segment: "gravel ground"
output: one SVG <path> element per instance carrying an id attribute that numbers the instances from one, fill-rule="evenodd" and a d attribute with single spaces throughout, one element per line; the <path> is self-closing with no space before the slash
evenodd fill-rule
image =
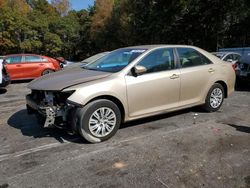
<path id="1" fill-rule="evenodd" d="M 100 144 L 90 144 L 77 136 L 68 135 L 65 131 L 56 129 L 44 129 L 39 127 L 34 116 L 26 114 L 24 97 L 29 91 L 26 87 L 27 83 L 13 83 L 6 90 L 0 89 L 0 188 L 15 187 L 96 187 L 104 188 L 121 187 L 161 187 L 169 188 L 202 187 L 209 188 L 213 187 L 224 188 L 250 188 L 250 87 L 239 89 L 225 101 L 221 110 L 215 113 L 204 113 L 195 108 L 145 119 L 124 124 L 112 139 Z M 197 119 L 194 123 L 194 113 L 198 113 Z"/>

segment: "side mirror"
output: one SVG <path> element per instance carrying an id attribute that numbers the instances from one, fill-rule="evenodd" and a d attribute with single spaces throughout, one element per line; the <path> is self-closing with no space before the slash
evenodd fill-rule
<path id="1" fill-rule="evenodd" d="M 136 76 L 142 75 L 142 74 L 147 72 L 147 71 L 146 67 L 138 65 L 132 68 L 132 73 L 135 77 Z"/>

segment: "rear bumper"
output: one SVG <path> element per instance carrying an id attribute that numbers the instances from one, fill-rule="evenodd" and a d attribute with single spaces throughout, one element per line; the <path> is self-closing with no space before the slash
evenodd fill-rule
<path id="1" fill-rule="evenodd" d="M 2 82 L 0 85 L 0 87 L 5 87 L 10 84 L 11 81 L 9 76 L 8 75 L 4 75 L 3 73 Z"/>

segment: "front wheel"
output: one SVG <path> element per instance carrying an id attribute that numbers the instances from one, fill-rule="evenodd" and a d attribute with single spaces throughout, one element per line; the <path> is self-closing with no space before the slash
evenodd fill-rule
<path id="1" fill-rule="evenodd" d="M 50 69 L 47 69 L 42 72 L 42 76 L 46 75 L 47 74 L 53 73 L 54 71 Z"/>
<path id="2" fill-rule="evenodd" d="M 214 112 L 219 110 L 223 103 L 224 99 L 225 92 L 224 89 L 221 84 L 217 83 L 215 83 L 210 89 L 207 95 L 205 103 L 203 106 L 203 109 L 208 112 Z"/>
<path id="3" fill-rule="evenodd" d="M 91 102 L 84 107 L 80 110 L 78 112 L 78 119 L 79 125 L 78 130 L 80 134 L 81 135 L 88 141 L 92 143 L 98 143 L 107 140 L 113 136 L 114 136 L 117 131 L 118 130 L 121 123 L 121 113 L 119 109 L 116 104 L 111 101 L 103 99 L 102 99 Z"/>

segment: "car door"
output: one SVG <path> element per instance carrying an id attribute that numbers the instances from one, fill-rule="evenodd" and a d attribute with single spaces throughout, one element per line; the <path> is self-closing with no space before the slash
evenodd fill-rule
<path id="1" fill-rule="evenodd" d="M 43 69 L 44 63 L 41 57 L 40 56 L 32 55 L 25 55 L 24 58 L 23 66 L 24 76 L 26 78 L 35 78 L 41 76 L 41 69 Z"/>
<path id="2" fill-rule="evenodd" d="M 9 73 L 10 79 L 13 80 L 21 79 L 23 74 L 22 65 L 21 66 L 22 62 L 22 56 L 9 56 L 11 57 L 6 57 L 6 59 L 4 60 L 6 64 L 6 68 L 8 73 Z"/>
<path id="3" fill-rule="evenodd" d="M 207 58 L 199 52 L 196 50 L 192 48 L 177 48 L 178 58 L 179 56 L 180 70 L 180 78 L 181 82 L 180 97 L 180 105 L 183 106 L 194 104 L 198 103 L 203 99 L 204 93 L 207 89 L 208 85 L 210 81 L 214 75 L 216 69 L 213 63 Z"/>
<path id="4" fill-rule="evenodd" d="M 129 109 L 129 116 L 131 117 L 142 116 L 148 114 L 155 113 L 171 108 L 177 107 L 179 102 L 180 82 L 179 75 L 180 73 L 178 69 L 176 69 L 175 63 L 175 59 L 173 49 L 167 48 L 162 48 L 153 51 L 145 57 L 137 64 L 146 68 L 148 70 L 143 74 L 138 76 L 134 76 L 131 74 L 126 75 L 125 78 L 127 86 L 127 97 Z"/>

